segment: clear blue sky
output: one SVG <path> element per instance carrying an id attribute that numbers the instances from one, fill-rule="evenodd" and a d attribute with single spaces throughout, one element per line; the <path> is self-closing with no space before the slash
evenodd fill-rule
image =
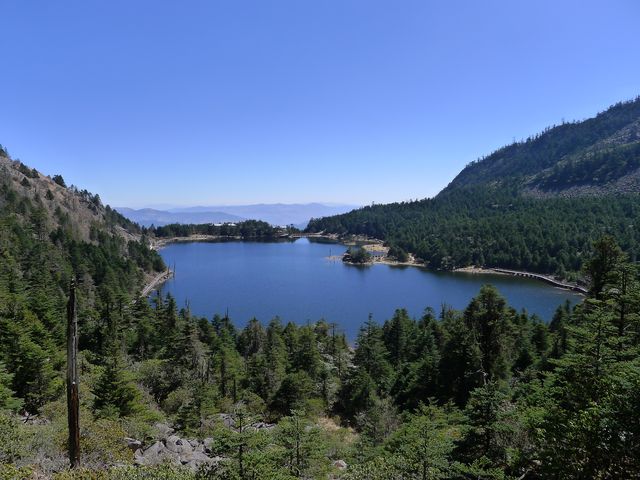
<path id="1" fill-rule="evenodd" d="M 70 0 L 60 1 L 4 0 L 0 4 L 0 141 L 14 156 L 48 174 L 61 173 L 68 182 L 98 193 L 111 205 L 135 207 L 163 203 L 184 205 L 322 201 L 367 204 L 433 196 L 469 162 L 513 140 L 533 134 L 553 123 L 591 116 L 613 103 L 640 95 L 640 2 L 633 0 L 378 1 L 374 0 L 184 0 Z"/>

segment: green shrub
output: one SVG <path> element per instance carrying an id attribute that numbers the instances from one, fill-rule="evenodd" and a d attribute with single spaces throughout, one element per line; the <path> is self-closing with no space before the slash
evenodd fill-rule
<path id="1" fill-rule="evenodd" d="M 25 454 L 24 447 L 24 436 L 15 417 L 0 412 L 0 463 L 13 463 Z"/>
<path id="2" fill-rule="evenodd" d="M 0 479 L 7 480 L 29 480 L 34 478 L 34 473 L 32 469 L 27 467 L 17 467 L 13 465 L 4 464 L 0 463 Z"/>

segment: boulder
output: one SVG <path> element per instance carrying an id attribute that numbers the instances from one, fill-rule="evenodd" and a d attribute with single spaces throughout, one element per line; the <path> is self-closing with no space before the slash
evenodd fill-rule
<path id="1" fill-rule="evenodd" d="M 142 442 L 138 440 L 132 439 L 134 438 L 125 437 L 124 440 L 127 444 L 128 448 L 135 452 L 136 451 L 142 448 Z"/>
<path id="2" fill-rule="evenodd" d="M 142 465 L 157 465 L 168 461 L 170 463 L 177 465 L 181 465 L 179 454 L 169 450 L 163 443 L 158 441 L 148 448 L 135 456 L 135 463 Z"/>
<path id="3" fill-rule="evenodd" d="M 333 467 L 339 470 L 343 470 L 347 469 L 347 463 L 343 460 L 337 460 L 332 463 Z"/>
<path id="4" fill-rule="evenodd" d="M 189 442 L 189 441 L 182 439 L 175 435 L 171 435 L 165 440 L 166 448 L 170 451 L 176 453 L 180 455 L 190 453 L 193 451 L 193 448 Z"/>
<path id="5" fill-rule="evenodd" d="M 163 423 L 157 422 L 159 423 L 154 424 L 154 427 L 158 432 L 161 438 L 164 439 L 168 437 L 176 431 L 168 425 Z"/>
<path id="6" fill-rule="evenodd" d="M 219 459 L 210 457 L 203 453 L 197 452 L 192 453 L 181 456 L 181 460 L 182 464 L 187 466 L 193 471 L 197 471 L 201 466 L 206 465 L 213 465 L 217 463 Z"/>
<path id="7" fill-rule="evenodd" d="M 154 465 L 162 462 L 161 455 L 165 447 L 162 443 L 158 441 L 145 450 L 143 451 L 137 450 L 141 453 L 138 455 L 136 451 L 135 461 L 137 464 L 144 465 Z"/>
<path id="8" fill-rule="evenodd" d="M 235 427 L 235 423 L 234 419 L 232 415 L 227 413 L 220 413 L 218 416 L 224 425 L 225 426 L 229 428 L 233 428 Z"/>
<path id="9" fill-rule="evenodd" d="M 261 429 L 270 430 L 274 428 L 275 428 L 275 424 L 272 424 L 264 422 L 257 422 L 251 425 L 255 430 L 263 430 Z"/>

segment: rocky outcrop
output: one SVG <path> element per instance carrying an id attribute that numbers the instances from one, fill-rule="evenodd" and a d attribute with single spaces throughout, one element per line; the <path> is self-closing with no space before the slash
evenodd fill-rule
<path id="1" fill-rule="evenodd" d="M 243 431 L 250 430 L 270 430 L 275 428 L 275 424 L 268 423 L 260 421 L 243 426 Z M 218 414 L 218 419 L 225 427 L 233 429 L 237 429 L 237 428 L 233 414 L 223 413 Z"/>
<path id="2" fill-rule="evenodd" d="M 214 451 L 214 438 L 206 438 L 202 440 L 184 439 L 175 434 L 175 430 L 166 424 L 158 423 L 153 426 L 158 433 L 159 440 L 143 449 L 140 441 L 130 438 L 124 439 L 128 446 L 134 451 L 135 463 L 139 465 L 156 465 L 164 463 L 187 466 L 196 471 L 202 467 L 213 466 L 224 460 L 224 457 L 217 456 Z M 276 428 L 274 424 L 263 422 L 256 422 L 243 426 L 243 431 L 252 430 L 269 430 Z M 222 413 L 218 415 L 218 421 L 228 428 L 237 429 L 233 415 Z"/>
<path id="3" fill-rule="evenodd" d="M 151 445 L 144 449 L 140 448 L 136 450 L 134 455 L 136 464 L 148 466 L 168 463 L 180 466 L 186 466 L 196 471 L 202 467 L 215 465 L 225 458 L 215 455 L 212 450 L 213 439 L 207 438 L 202 441 L 184 439 L 175 434 L 173 429 L 163 424 L 158 424 L 154 426 L 162 438 Z M 140 442 L 127 438 L 127 443 L 131 448 Z"/>

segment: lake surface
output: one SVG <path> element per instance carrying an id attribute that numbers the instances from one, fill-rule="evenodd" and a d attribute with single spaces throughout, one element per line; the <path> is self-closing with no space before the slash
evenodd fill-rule
<path id="1" fill-rule="evenodd" d="M 180 307 L 189 305 L 192 313 L 210 318 L 216 313 L 224 314 L 227 310 L 236 326 L 243 327 L 253 316 L 266 323 L 277 315 L 285 322 L 291 321 L 301 324 L 322 319 L 337 323 L 352 341 L 370 313 L 380 323 L 391 317 L 396 308 L 406 308 L 413 317 L 420 317 L 426 307 L 433 307 L 438 313 L 443 303 L 462 310 L 485 282 L 495 285 L 511 306 L 536 314 L 545 320 L 550 320 L 557 306 L 569 300 L 573 303 L 581 301 L 579 295 L 534 280 L 500 275 L 436 272 L 416 267 L 399 267 L 380 264 L 362 267 L 347 265 L 326 257 L 341 254 L 347 249 L 344 245 L 314 242 L 304 238 L 291 242 L 252 242 L 232 241 L 208 243 L 178 243 L 168 245 L 160 251 L 167 265 L 175 268 L 176 275 L 163 286 L 163 293 L 171 292 Z"/>

